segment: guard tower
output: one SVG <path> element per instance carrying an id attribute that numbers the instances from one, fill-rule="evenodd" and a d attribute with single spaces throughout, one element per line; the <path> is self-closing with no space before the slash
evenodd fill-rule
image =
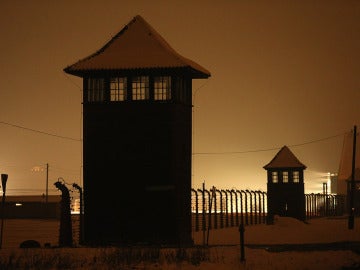
<path id="1" fill-rule="evenodd" d="M 306 166 L 300 162 L 287 146 L 284 146 L 267 165 L 263 166 L 266 171 L 267 169 L 267 190 L 268 212 L 268 223 L 272 225 L 274 215 L 293 217 L 301 220 L 305 220 L 305 205 L 304 182 L 303 172 L 306 168 Z"/>
<path id="2" fill-rule="evenodd" d="M 192 79 L 201 79 L 210 77 L 210 72 L 194 62 L 180 55 L 140 16 L 136 16 L 117 34 L 97 52 L 65 68 L 65 72 L 83 78 L 83 138 L 84 216 L 84 244 L 100 245 L 147 244 L 187 245 L 192 243 L 191 234 L 191 193 Z"/>

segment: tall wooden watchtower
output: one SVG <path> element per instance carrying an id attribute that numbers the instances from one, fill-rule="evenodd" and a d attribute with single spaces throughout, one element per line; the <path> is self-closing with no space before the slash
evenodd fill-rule
<path id="1" fill-rule="evenodd" d="M 192 79 L 209 78 L 210 72 L 194 62 L 180 55 L 140 16 L 136 16 L 102 48 L 93 54 L 65 68 L 65 72 L 83 78 L 83 143 L 84 209 L 84 243 L 89 244 L 191 244 L 191 183 L 192 115 Z"/>
<path id="2" fill-rule="evenodd" d="M 267 192 L 268 214 L 268 223 L 272 224 L 274 215 L 293 217 L 301 220 L 305 220 L 305 205 L 304 182 L 304 176 L 303 172 L 306 168 L 306 166 L 300 162 L 287 146 L 284 146 L 267 165 L 263 166 L 266 171 L 267 169 Z"/>

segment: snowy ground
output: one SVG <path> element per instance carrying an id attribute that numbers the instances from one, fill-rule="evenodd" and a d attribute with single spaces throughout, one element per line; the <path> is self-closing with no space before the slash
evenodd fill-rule
<path id="1" fill-rule="evenodd" d="M 250 245 L 245 248 L 245 262 L 240 262 L 239 232 L 237 228 L 211 230 L 209 236 L 209 246 L 210 258 L 199 265 L 194 265 L 188 262 L 170 262 L 160 259 L 156 262 L 137 263 L 133 265 L 122 266 L 120 269 L 206 269 L 212 270 L 233 269 L 360 269 L 353 266 L 360 266 L 360 254 L 345 248 L 347 245 L 342 245 L 343 249 L 339 251 L 333 243 L 338 242 L 360 241 L 360 218 L 355 219 L 355 230 L 347 230 L 347 218 L 330 219 L 326 218 L 312 219 L 308 224 L 289 218 L 277 218 L 274 225 L 255 225 L 245 227 L 245 245 Z M 4 230 L 3 248 L 0 252 L 2 258 L 11 254 L 25 252 L 17 248 L 21 241 L 27 239 L 37 239 L 42 245 L 49 242 L 53 246 L 57 245 L 58 229 L 58 221 L 44 220 L 6 220 Z M 311 251 L 298 251 L 268 252 L 264 247 L 276 244 L 303 244 L 306 243 L 328 243 L 331 250 L 316 250 L 316 244 Z M 41 249 L 41 252 L 69 253 L 78 258 L 91 255 L 93 260 L 95 253 L 100 251 L 88 248 L 76 248 L 72 249 L 57 249 L 51 250 Z M 193 235 L 195 244 L 201 245 L 203 241 L 203 232 L 197 232 Z M 251 245 L 262 245 L 263 248 L 250 248 Z M 82 268 L 77 267 L 76 269 L 87 269 L 86 263 Z M 26 256 L 31 257 L 29 252 Z M 104 266 L 104 269 L 111 269 Z M 350 266 L 354 268 L 345 268 Z"/>

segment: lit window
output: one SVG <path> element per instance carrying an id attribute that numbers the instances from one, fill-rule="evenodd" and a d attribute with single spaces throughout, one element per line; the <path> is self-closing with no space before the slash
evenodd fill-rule
<path id="1" fill-rule="evenodd" d="M 132 99 L 135 100 L 144 100 L 149 99 L 149 77 L 147 76 L 139 76 L 137 77 L 133 77 L 132 80 Z"/>
<path id="2" fill-rule="evenodd" d="M 127 78 L 125 77 L 116 77 L 110 79 L 110 100 L 113 101 L 122 101 L 126 100 L 127 96 Z"/>
<path id="3" fill-rule="evenodd" d="M 294 171 L 293 174 L 293 182 L 295 183 L 299 183 L 300 178 L 299 175 L 299 171 Z"/>
<path id="4" fill-rule="evenodd" d="M 286 171 L 282 173 L 283 179 L 282 178 L 283 182 L 284 183 L 288 183 L 288 172 Z"/>
<path id="5" fill-rule="evenodd" d="M 276 172 L 272 172 L 272 182 L 274 183 L 278 183 L 278 173 Z"/>
<path id="6" fill-rule="evenodd" d="M 99 102 L 104 101 L 105 95 L 104 79 L 102 78 L 88 78 L 87 83 L 87 101 L 90 102 Z"/>
<path id="7" fill-rule="evenodd" d="M 161 77 L 155 77 L 154 80 L 154 99 L 157 100 L 170 100 L 171 98 L 171 77 L 169 76 L 163 76 Z"/>

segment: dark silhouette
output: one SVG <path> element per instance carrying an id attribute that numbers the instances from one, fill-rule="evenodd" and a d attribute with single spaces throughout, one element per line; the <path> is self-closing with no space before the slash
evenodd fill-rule
<path id="1" fill-rule="evenodd" d="M 300 162 L 287 146 L 284 146 L 267 165 L 263 166 L 266 171 L 267 169 L 267 180 L 268 178 L 267 187 L 268 211 L 268 223 L 271 224 L 274 222 L 274 215 L 293 217 L 301 220 L 305 220 L 305 205 L 304 182 L 303 172 L 306 168 L 306 166 Z"/>
<path id="2" fill-rule="evenodd" d="M 72 246 L 72 225 L 71 220 L 70 201 L 70 197 L 68 188 L 62 183 L 58 181 L 53 184 L 62 192 L 61 209 L 60 221 L 59 242 L 59 246 L 62 247 L 68 247 Z"/>
<path id="3" fill-rule="evenodd" d="M 22 248 L 40 248 L 41 246 L 39 242 L 35 240 L 26 240 L 22 242 L 19 247 Z"/>
<path id="4" fill-rule="evenodd" d="M 84 243 L 93 245 L 124 244 L 154 244 L 187 245 L 192 244 L 191 229 L 191 182 L 192 106 L 192 79 L 208 78 L 211 73 L 199 65 L 181 56 L 140 16 L 136 16 L 102 48 L 92 55 L 64 69 L 65 72 L 83 78 L 83 117 L 84 219 Z"/>

